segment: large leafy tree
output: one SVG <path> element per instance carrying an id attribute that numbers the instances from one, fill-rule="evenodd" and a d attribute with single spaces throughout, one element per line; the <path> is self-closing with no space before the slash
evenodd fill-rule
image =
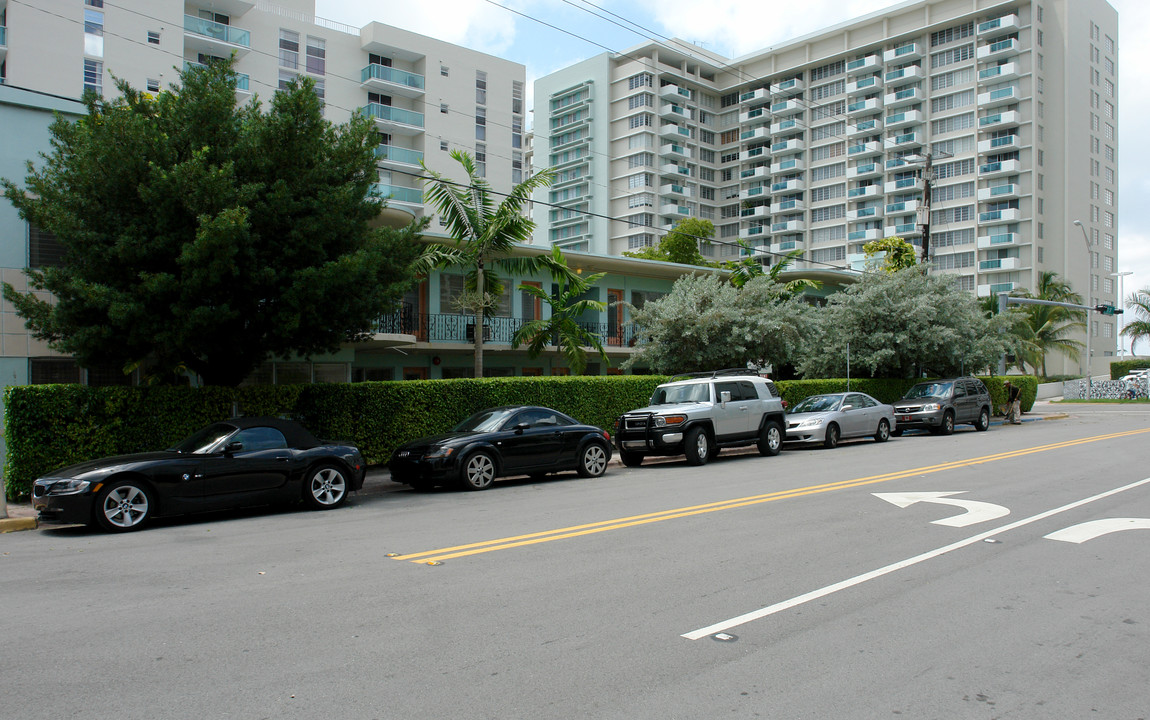
<path id="1" fill-rule="evenodd" d="M 344 342 L 369 336 L 373 322 L 399 299 L 408 281 L 408 264 L 415 257 L 419 226 L 397 231 L 369 226 L 380 206 L 368 196 L 377 174 L 373 155 L 375 132 L 370 120 L 358 117 L 338 128 L 325 120 L 310 80 L 294 81 L 275 95 L 266 113 L 257 103 L 235 106 L 235 75 L 227 62 L 183 72 L 180 85 L 153 97 L 117 80 L 120 96 L 111 100 L 87 95 L 87 115 L 73 122 L 58 117 L 51 128 L 53 149 L 37 170 L 30 161 L 24 187 L 4 179 L 4 192 L 27 221 L 56 235 L 66 252 L 61 266 L 27 270 L 33 292 L 19 293 L 6 283 L 2 291 L 36 336 L 85 365 L 108 363 L 131 366 L 144 362 L 166 373 L 183 366 L 197 373 L 206 384 L 236 385 L 268 357 L 307 356 L 334 351 Z"/>
<path id="2" fill-rule="evenodd" d="M 915 247 L 900 237 L 888 237 L 867 242 L 863 246 L 863 250 L 867 258 L 872 258 L 882 253 L 882 268 L 885 272 L 892 273 L 908 267 L 912 267 L 917 263 Z"/>
<path id="3" fill-rule="evenodd" d="M 673 373 L 752 365 L 777 367 L 795 361 L 812 309 L 797 298 L 788 297 L 782 285 L 767 276 L 758 276 L 747 281 L 740 290 L 714 274 L 685 276 L 677 280 L 669 294 L 632 312 L 641 350 L 623 366 L 646 365 L 656 372 Z"/>
<path id="4" fill-rule="evenodd" d="M 921 374 L 948 375 L 974 371 L 993 365 L 1006 347 L 1007 317 L 987 317 L 973 296 L 957 287 L 952 278 L 944 275 L 924 275 L 916 266 L 891 273 L 873 273 L 862 276 L 857 283 L 829 297 L 826 306 L 818 311 L 812 332 L 807 336 L 802 355 L 795 365 L 807 377 L 840 377 L 846 374 L 848 342 L 851 374 L 875 377 L 905 378 Z"/>
<path id="5" fill-rule="evenodd" d="M 514 349 L 526 344 L 530 358 L 538 357 L 550 344 L 559 348 L 573 374 L 580 374 L 586 369 L 587 361 L 586 347 L 594 348 L 606 365 L 610 363 L 599 335 L 585 328 L 580 319 L 588 312 L 601 312 L 607 307 L 604 302 L 588 299 L 584 296 L 607 273 L 599 273 L 584 277 L 571 273 L 558 246 L 553 246 L 552 253 L 545 264 L 554 280 L 557 289 L 554 296 L 533 285 L 521 284 L 519 290 L 535 297 L 551 308 L 549 317 L 526 322 L 516 332 L 513 339 Z"/>
<path id="6" fill-rule="evenodd" d="M 548 187 L 555 175 L 549 169 L 541 171 L 514 187 L 497 205 L 495 193 L 488 182 L 480 175 L 472 157 L 463 151 L 453 150 L 450 157 L 459 162 L 467 177 L 467 183 L 458 183 L 423 165 L 430 177 L 426 180 L 425 197 L 436 209 L 456 243 L 454 247 L 439 245 L 428 248 L 421 262 L 423 268 L 457 266 L 465 269 L 468 294 L 463 300 L 464 307 L 475 315 L 474 366 L 475 377 L 483 377 L 483 318 L 494 310 L 504 289 L 503 279 L 491 264 L 499 263 L 506 272 L 528 272 L 539 266 L 538 262 L 510 256 L 516 244 L 529 242 L 535 223 L 523 213 L 534 189 Z"/>
<path id="7" fill-rule="evenodd" d="M 1063 354 L 1076 362 L 1085 344 L 1072 338 L 1072 333 L 1086 329 L 1086 311 L 1054 306 L 1038 305 L 1025 305 L 1026 325 L 1021 334 L 1031 348 L 1030 364 L 1042 377 L 1046 377 L 1046 357 L 1053 352 Z M 1042 271 L 1039 276 L 1035 293 L 1023 293 L 1023 296 L 1043 300 L 1082 305 L 1083 297 L 1073 290 L 1069 283 L 1052 271 Z"/>
<path id="8" fill-rule="evenodd" d="M 1129 338 L 1131 343 L 1131 355 L 1135 355 L 1134 347 L 1140 339 L 1150 339 L 1150 288 L 1144 288 L 1130 295 L 1126 301 L 1125 313 L 1129 313 L 1132 309 L 1135 316 L 1134 320 L 1127 320 L 1121 334 Z"/>
<path id="9" fill-rule="evenodd" d="M 644 259 L 656 260 L 690 265 L 712 267 L 715 263 L 704 258 L 700 251 L 700 245 L 710 245 L 715 232 L 714 224 L 709 220 L 694 218 L 685 218 L 679 222 L 659 240 L 658 245 L 647 247 L 637 251 L 629 251 L 622 253 L 626 256 Z"/>

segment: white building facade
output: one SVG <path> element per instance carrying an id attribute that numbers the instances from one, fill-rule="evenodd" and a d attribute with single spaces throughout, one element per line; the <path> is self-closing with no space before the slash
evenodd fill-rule
<path id="1" fill-rule="evenodd" d="M 1118 134 L 1118 14 L 1103 0 L 925 0 L 896 6 L 744 57 L 729 60 L 684 42 L 646 43 L 619 54 L 603 54 L 536 81 L 535 165 L 556 168 L 558 181 L 535 205 L 536 241 L 611 256 L 653 244 L 682 217 L 706 218 L 715 224 L 717 243 L 702 250 L 717 260 L 737 258 L 741 240 L 768 263 L 795 249 L 804 251 L 799 267 L 860 266 L 864 242 L 896 235 L 922 247 L 924 224 L 929 226 L 928 256 L 936 271 L 954 275 L 958 285 L 982 297 L 1015 289 L 1036 289 L 1041 272 L 1054 271 L 1092 304 L 1117 304 Z M 1090 329 L 1096 360 L 1116 352 L 1116 318 L 1091 314 Z M 1050 357 L 1048 371 L 1074 373 L 1081 364 Z"/>

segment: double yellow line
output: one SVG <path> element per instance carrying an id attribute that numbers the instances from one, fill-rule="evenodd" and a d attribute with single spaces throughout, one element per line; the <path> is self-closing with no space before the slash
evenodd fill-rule
<path id="1" fill-rule="evenodd" d="M 1150 428 L 1146 428 L 1066 441 L 968 459 L 825 484 L 785 490 L 764 494 L 628 517 L 515 536 L 416 553 L 392 556 L 397 560 L 405 560 L 422 564 L 435 564 L 451 559 L 582 536 L 680 518 L 743 507 L 796 497 L 845 489 L 1008 459 L 1095 442 L 1150 432 Z"/>

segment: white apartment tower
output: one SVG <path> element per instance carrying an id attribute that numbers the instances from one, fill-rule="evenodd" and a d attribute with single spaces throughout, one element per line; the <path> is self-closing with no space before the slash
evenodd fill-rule
<path id="1" fill-rule="evenodd" d="M 898 235 L 922 248 L 924 224 L 929 226 L 929 258 L 937 272 L 953 274 L 960 286 L 983 297 L 1015 288 L 1035 289 L 1041 272 L 1055 271 L 1091 304 L 1116 303 L 1118 129 L 1117 14 L 1105 0 L 917 0 L 729 61 L 686 42 L 647 43 L 618 54 L 603 54 L 536 81 L 535 165 L 557 170 L 557 182 L 535 207 L 538 241 L 612 256 L 653 243 L 682 217 L 713 220 L 718 244 L 703 249 L 718 259 L 738 256 L 740 239 L 768 262 L 794 249 L 804 251 L 799 267 L 860 266 L 865 241 Z M 1116 319 L 1094 314 L 1089 321 L 1095 358 L 1115 354 Z"/>
<path id="2" fill-rule="evenodd" d="M 314 17 L 315 0 L 115 0 L 26 0 L 18 3 L 0 0 L 0 83 L 66 98 L 79 98 L 87 87 L 108 95 L 115 92 L 112 75 L 129 81 L 136 88 L 158 91 L 178 80 L 175 68 L 235 55 L 241 101 L 257 94 L 266 105 L 276 89 L 297 75 L 311 77 L 325 102 L 325 116 L 335 122 L 344 122 L 354 113 L 366 113 L 375 119 L 380 135 L 379 161 L 381 190 L 393 207 L 423 215 L 420 159 L 446 175 L 463 177 L 447 151 L 458 148 L 474 154 L 495 187 L 506 187 L 524 175 L 523 155 L 525 67 L 513 62 L 376 22 L 357 28 Z"/>

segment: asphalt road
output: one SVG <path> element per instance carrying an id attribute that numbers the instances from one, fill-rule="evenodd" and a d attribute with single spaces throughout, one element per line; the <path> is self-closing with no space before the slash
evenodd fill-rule
<path id="1" fill-rule="evenodd" d="M 0 535 L 0 716 L 8 718 L 754 718 L 1101 718 L 1112 720 L 1150 718 L 1150 412 L 1125 406 L 1067 406 L 1070 418 L 974 432 L 845 443 L 840 448 L 788 450 L 776 458 L 728 452 L 701 469 L 670 460 L 629 469 L 613 466 L 603 478 L 503 482 L 485 493 L 416 493 L 389 482 L 377 484 L 334 512 L 260 510 L 162 522 L 143 532 L 113 537 L 74 527 Z"/>

